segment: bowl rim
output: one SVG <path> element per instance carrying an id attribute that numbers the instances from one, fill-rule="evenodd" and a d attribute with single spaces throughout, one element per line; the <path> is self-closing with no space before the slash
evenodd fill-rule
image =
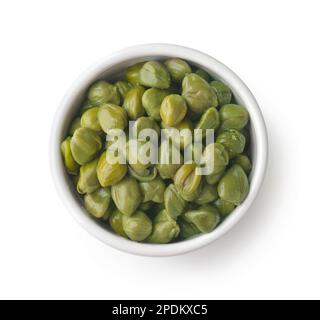
<path id="1" fill-rule="evenodd" d="M 209 244 L 221 237 L 234 227 L 243 217 L 254 201 L 262 185 L 266 172 L 268 157 L 268 139 L 266 125 L 261 111 L 255 98 L 247 86 L 232 70 L 216 59 L 202 52 L 188 47 L 171 44 L 154 44 L 150 43 L 129 47 L 102 58 L 82 73 L 69 89 L 65 95 L 54 117 L 50 139 L 49 152 L 51 171 L 56 189 L 62 201 L 72 215 L 84 229 L 101 241 L 118 250 L 137 255 L 155 257 L 173 256 L 193 251 Z M 241 206 L 237 207 L 224 223 L 210 233 L 184 241 L 164 245 L 137 243 L 120 237 L 106 230 L 87 215 L 81 205 L 72 195 L 67 183 L 60 153 L 60 133 L 63 129 L 63 121 L 73 101 L 79 94 L 82 88 L 87 85 L 90 80 L 101 74 L 101 70 L 129 59 L 134 59 L 154 56 L 174 56 L 189 60 L 204 66 L 223 76 L 220 77 L 233 86 L 241 97 L 250 113 L 250 118 L 255 128 L 256 151 L 255 170 L 251 180 L 250 193 Z"/>

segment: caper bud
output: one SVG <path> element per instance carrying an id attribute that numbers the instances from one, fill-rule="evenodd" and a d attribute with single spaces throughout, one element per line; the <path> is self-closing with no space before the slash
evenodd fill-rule
<path id="1" fill-rule="evenodd" d="M 96 191 L 90 194 L 85 195 L 84 200 L 84 205 L 87 211 L 91 214 L 96 218 L 100 218 L 105 217 L 111 202 L 111 193 L 109 188 L 101 188 Z"/>
<path id="2" fill-rule="evenodd" d="M 187 111 L 187 106 L 185 101 L 184 98 L 179 95 L 175 94 L 173 94 L 164 98 L 164 99 L 161 105 L 160 114 L 162 121 L 168 126 L 174 126 L 178 124 L 185 118 Z"/>
<path id="3" fill-rule="evenodd" d="M 215 229 L 220 222 L 220 217 L 218 211 L 214 206 L 206 205 L 205 205 L 196 210 L 189 211 L 184 214 L 184 217 L 186 221 L 192 224 L 199 230 L 203 233 L 207 233 L 210 232 Z"/>
<path id="4" fill-rule="evenodd" d="M 157 121 L 161 121 L 160 113 L 160 109 L 163 99 L 171 93 L 167 90 L 163 90 L 155 88 L 151 88 L 147 90 L 146 90 L 142 97 L 142 104 L 147 114 L 152 118 Z"/>
<path id="5" fill-rule="evenodd" d="M 81 118 L 81 126 L 84 128 L 88 128 L 101 133 L 102 129 L 98 120 L 98 113 L 100 109 L 99 107 L 94 107 L 90 109 L 89 109 L 85 112 L 83 114 Z"/>
<path id="6" fill-rule="evenodd" d="M 117 208 L 125 215 L 129 216 L 133 214 L 141 204 L 143 198 L 141 192 L 138 182 L 134 179 L 128 176 L 118 183 L 112 186 L 111 190 L 112 198 Z"/>
<path id="7" fill-rule="evenodd" d="M 78 164 L 83 165 L 89 162 L 94 159 L 102 147 L 101 139 L 98 132 L 88 128 L 78 128 L 71 139 L 71 150 L 73 157 Z"/>
<path id="8" fill-rule="evenodd" d="M 141 211 L 139 211 L 134 214 L 130 216 L 123 215 L 122 222 L 123 220 L 123 229 L 124 231 L 131 240 L 139 242 L 144 240 L 151 234 L 152 230 L 152 223 L 151 221 L 145 213 Z"/>
<path id="9" fill-rule="evenodd" d="M 128 124 L 128 119 L 127 114 L 125 109 L 119 106 L 112 104 L 103 104 L 102 106 L 101 104 L 98 114 L 98 119 L 101 127 L 104 132 L 108 134 L 111 130 L 116 129 L 124 130 L 127 126 Z"/>
<path id="10" fill-rule="evenodd" d="M 156 167 L 154 167 L 143 169 L 143 171 L 139 173 L 138 173 L 133 169 L 130 166 L 128 167 L 130 175 L 138 181 L 141 182 L 150 182 L 154 180 L 157 176 L 158 175 L 158 171 Z"/>
<path id="11" fill-rule="evenodd" d="M 181 197 L 176 188 L 172 183 L 171 185 L 169 185 L 165 191 L 164 196 L 165 207 L 167 212 L 169 216 L 175 219 L 183 213 L 186 207 L 186 201 Z"/>
<path id="12" fill-rule="evenodd" d="M 174 179 L 174 183 L 179 193 L 183 199 L 189 202 L 193 201 L 198 197 L 201 192 L 201 187 L 202 177 L 199 172 L 199 168 L 193 163 L 191 164 L 185 164 L 181 167 L 179 169 L 176 173 Z"/>
<path id="13" fill-rule="evenodd" d="M 247 124 L 249 119 L 249 115 L 247 110 L 243 107 L 239 105 L 233 104 L 228 104 L 223 106 L 220 110 L 221 126 L 222 129 L 235 129 L 240 130 L 244 128 Z"/>
<path id="14" fill-rule="evenodd" d="M 180 233 L 181 237 L 184 239 L 192 238 L 200 233 L 199 229 L 194 225 L 193 224 L 188 222 L 182 217 L 179 219 Z"/>
<path id="15" fill-rule="evenodd" d="M 143 197 L 143 202 L 147 202 L 152 201 L 157 203 L 161 203 L 164 202 L 164 194 L 166 187 L 166 186 L 162 179 L 158 178 L 148 182 L 141 182 L 140 185 Z"/>
<path id="16" fill-rule="evenodd" d="M 133 85 L 138 85 L 140 80 L 140 71 L 142 67 L 144 64 L 144 62 L 141 62 L 129 67 L 126 72 L 126 80 Z"/>
<path id="17" fill-rule="evenodd" d="M 157 166 L 158 172 L 162 179 L 173 179 L 177 171 L 181 166 L 183 162 L 183 158 L 181 154 L 179 149 L 175 147 L 172 143 L 169 143 L 169 141 L 164 141 L 159 148 L 159 160 Z M 178 159 L 173 159 L 176 158 Z"/>
<path id="18" fill-rule="evenodd" d="M 115 233 L 125 238 L 127 238 L 127 236 L 123 228 L 123 214 L 117 209 L 113 211 L 110 216 L 109 221 L 111 227 Z"/>
<path id="19" fill-rule="evenodd" d="M 151 141 L 146 142 L 139 140 L 133 140 L 135 139 L 127 141 L 127 159 L 131 168 L 133 169 L 138 176 L 145 177 L 152 175 L 152 169 L 154 162 L 155 164 L 157 159 L 156 157 L 157 155 L 156 148 Z"/>
<path id="20" fill-rule="evenodd" d="M 247 175 L 249 174 L 252 168 L 252 164 L 248 156 L 244 154 L 240 154 L 242 155 L 237 155 L 236 157 L 232 159 L 231 164 L 237 164 L 241 166 Z"/>
<path id="21" fill-rule="evenodd" d="M 125 98 L 123 105 L 124 109 L 126 110 L 128 115 L 130 119 L 135 120 L 145 115 L 145 110 L 142 105 L 142 97 L 145 91 L 144 87 L 138 86 L 131 89 L 130 89 Z"/>
<path id="22" fill-rule="evenodd" d="M 218 185 L 218 193 L 220 198 L 224 200 L 232 203 L 238 205 L 242 203 L 246 198 L 249 192 L 249 184 L 247 176 L 242 167 L 236 164 L 229 169 L 220 181 Z"/>
<path id="23" fill-rule="evenodd" d="M 131 83 L 124 81 L 119 81 L 115 83 L 116 88 L 117 86 L 118 92 L 120 93 L 122 104 L 127 94 L 132 87 L 133 87 Z"/>
<path id="24" fill-rule="evenodd" d="M 88 92 L 88 98 L 90 102 L 94 105 L 99 105 L 103 103 L 120 104 L 120 95 L 117 90 L 116 86 L 113 85 L 105 81 L 101 80 L 93 84 L 90 88 Z"/>
<path id="25" fill-rule="evenodd" d="M 140 117 L 139 119 L 135 121 L 133 128 L 133 132 L 137 137 L 139 140 L 139 135 L 142 131 L 146 129 L 155 131 L 159 137 L 160 133 L 160 128 L 158 124 L 150 117 Z"/>
<path id="26" fill-rule="evenodd" d="M 97 168 L 97 175 L 101 186 L 106 187 L 111 186 L 119 182 L 123 179 L 127 172 L 127 165 L 116 161 L 118 159 L 115 159 L 113 153 L 111 152 L 105 151 L 100 157 Z"/>
<path id="27" fill-rule="evenodd" d="M 73 175 L 77 175 L 77 174 L 79 170 L 79 165 L 74 159 L 71 150 L 71 137 L 68 137 L 61 145 L 61 151 L 63 158 L 65 166 L 69 174 Z"/>
<path id="28" fill-rule="evenodd" d="M 184 120 L 183 120 L 178 124 L 173 127 L 168 126 L 164 123 L 162 121 L 161 126 L 161 127 L 166 130 L 162 131 L 166 138 L 173 143 L 176 148 L 184 149 L 185 148 L 191 144 L 193 140 L 193 123 L 189 120 L 185 118 Z M 175 129 L 179 131 L 179 134 L 175 134 L 175 132 L 171 129 Z"/>
<path id="29" fill-rule="evenodd" d="M 228 129 L 219 134 L 217 138 L 216 142 L 222 144 L 228 151 L 230 158 L 234 158 L 237 154 L 241 154 L 244 150 L 246 144 L 246 140 L 243 134 L 242 134 L 238 131 L 234 129 Z"/>
<path id="30" fill-rule="evenodd" d="M 232 203 L 224 200 L 220 198 L 216 200 L 214 204 L 217 208 L 219 212 L 222 217 L 226 217 L 228 215 L 235 209 L 235 205 Z"/>
<path id="31" fill-rule="evenodd" d="M 220 123 L 220 118 L 218 110 L 216 108 L 212 107 L 205 111 L 196 125 L 196 129 L 199 129 L 204 130 L 203 135 L 205 138 L 206 134 L 205 130 L 210 130 L 208 129 L 215 130 L 219 127 Z"/>
<path id="32" fill-rule="evenodd" d="M 219 106 L 222 107 L 222 106 L 230 103 L 232 98 L 232 94 L 230 88 L 226 85 L 220 81 L 215 80 L 210 83 L 211 86 L 216 93 L 218 98 Z"/>
<path id="33" fill-rule="evenodd" d="M 146 239 L 146 242 L 150 243 L 165 244 L 170 243 L 173 239 L 177 238 L 180 232 L 180 228 L 178 224 L 173 220 L 169 220 L 171 221 L 166 221 L 158 222 L 154 223 L 152 232 L 150 236 Z"/>
<path id="34" fill-rule="evenodd" d="M 87 194 L 92 193 L 99 189 L 100 185 L 99 181 L 97 177 L 97 171 L 98 159 L 96 159 L 91 162 L 82 166 L 80 170 L 79 178 L 77 184 L 77 190 L 79 194 Z"/>
<path id="35" fill-rule="evenodd" d="M 196 74 L 192 73 L 185 76 L 182 85 L 182 95 L 186 100 L 188 105 L 192 112 L 196 114 L 201 114 L 211 107 L 218 107 L 218 100 L 216 94 L 210 86 L 206 81 Z"/>
<path id="36" fill-rule="evenodd" d="M 195 201 L 197 204 L 202 205 L 208 204 L 213 202 L 218 199 L 218 193 L 217 188 L 216 186 L 208 185 L 208 184 L 203 187 L 201 192 L 199 196 Z"/>
<path id="37" fill-rule="evenodd" d="M 192 70 L 188 63 L 185 61 L 181 59 L 177 58 L 171 58 L 165 61 L 165 65 L 167 68 L 173 80 L 177 82 L 181 82 L 184 79 L 185 75 L 192 72 Z"/>
<path id="38" fill-rule="evenodd" d="M 225 147 L 221 144 L 217 143 L 213 143 L 213 144 L 208 145 L 204 151 L 202 162 L 208 165 L 209 169 L 211 169 L 211 173 L 207 172 L 209 173 L 206 177 L 207 183 L 211 185 L 218 183 L 217 179 L 221 178 L 221 176 L 225 170 L 229 162 L 229 156 L 227 151 Z"/>
<path id="39" fill-rule="evenodd" d="M 167 89 L 170 87 L 171 81 L 170 75 L 168 71 L 165 66 L 161 63 L 157 61 L 149 61 L 144 64 L 140 71 L 140 84 L 147 87 L 152 87 L 162 89 Z"/>

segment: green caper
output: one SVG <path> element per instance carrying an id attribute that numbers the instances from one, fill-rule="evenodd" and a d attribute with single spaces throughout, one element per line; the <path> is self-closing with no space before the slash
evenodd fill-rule
<path id="1" fill-rule="evenodd" d="M 193 124 L 190 120 L 185 118 L 184 120 L 183 120 L 178 124 L 173 127 L 168 126 L 164 123 L 162 121 L 161 125 L 162 129 L 167 129 L 163 131 L 162 132 L 167 139 L 173 143 L 176 148 L 180 148 L 183 149 L 190 145 L 192 143 L 193 139 Z M 179 134 L 176 134 L 176 131 L 171 129 L 175 129 L 179 131 Z"/>
<path id="2" fill-rule="evenodd" d="M 118 183 L 113 185 L 111 189 L 112 198 L 117 208 L 125 215 L 129 216 L 133 214 L 137 209 L 140 205 L 143 199 L 139 185 L 136 180 L 128 176 Z"/>
<path id="3" fill-rule="evenodd" d="M 126 81 L 119 81 L 115 83 L 115 87 L 116 86 L 121 97 L 121 102 L 123 103 L 127 94 L 133 86 L 132 85 L 132 84 Z"/>
<path id="4" fill-rule="evenodd" d="M 224 170 L 221 172 L 215 173 L 205 176 L 206 180 L 206 182 L 210 185 L 214 185 L 218 183 L 221 179 L 223 176 L 225 172 L 225 170 Z"/>
<path id="5" fill-rule="evenodd" d="M 155 216 L 154 217 L 153 221 L 156 223 L 159 222 L 171 221 L 174 220 L 169 214 L 165 208 L 159 208 L 159 209 Z"/>
<path id="6" fill-rule="evenodd" d="M 168 71 L 165 66 L 161 63 L 157 61 L 150 61 L 145 63 L 142 67 L 140 71 L 140 77 L 139 81 L 141 85 L 148 87 L 152 87 L 160 89 L 167 89 L 170 87 L 171 81 L 170 75 Z"/>
<path id="7" fill-rule="evenodd" d="M 185 99 L 191 111 L 197 114 L 201 114 L 211 107 L 218 107 L 218 100 L 216 94 L 210 86 L 206 81 L 196 74 L 192 73 L 185 76 L 182 85 L 182 95 Z"/>
<path id="8" fill-rule="evenodd" d="M 166 221 L 158 222 L 154 223 L 152 232 L 150 236 L 146 239 L 146 242 L 151 243 L 162 244 L 166 244 L 170 242 L 179 236 L 180 230 L 180 228 L 176 221 L 172 220 L 170 221 Z"/>
<path id="9" fill-rule="evenodd" d="M 170 58 L 165 61 L 165 65 L 167 68 L 173 80 L 177 82 L 181 82 L 184 79 L 185 75 L 192 72 L 192 70 L 188 63 L 185 61 L 181 59 L 177 58 Z"/>
<path id="10" fill-rule="evenodd" d="M 185 101 L 184 98 L 179 95 L 175 94 L 173 94 L 164 98 L 164 99 L 161 105 L 160 114 L 162 121 L 168 126 L 174 126 L 178 124 L 185 118 L 187 111 L 187 106 Z"/>
<path id="11" fill-rule="evenodd" d="M 142 101 L 142 97 L 145 91 L 144 87 L 138 86 L 137 86 L 131 89 L 130 89 L 125 98 L 123 105 L 124 109 L 126 110 L 128 115 L 131 120 L 136 120 L 141 117 L 145 115 L 145 109 L 143 108 Z"/>
<path id="12" fill-rule="evenodd" d="M 111 152 L 105 151 L 100 157 L 97 168 L 97 176 L 101 185 L 101 186 L 106 187 L 111 186 L 119 182 L 123 179 L 127 172 L 127 165 L 116 161 L 118 159 L 115 159 L 113 154 Z"/>
<path id="13" fill-rule="evenodd" d="M 130 216 L 123 215 L 122 219 L 123 225 L 123 229 L 126 234 L 131 240 L 139 242 L 145 240 L 151 234 L 152 230 L 152 222 L 144 212 L 140 211 L 137 212 Z"/>
<path id="14" fill-rule="evenodd" d="M 179 169 L 176 173 L 174 179 L 174 183 L 179 193 L 183 199 L 189 202 L 193 201 L 198 197 L 201 192 L 202 177 L 199 172 L 199 168 L 194 164 L 185 164 L 181 167 Z"/>
<path id="15" fill-rule="evenodd" d="M 90 194 L 86 194 L 84 198 L 84 205 L 87 211 L 94 216 L 94 217 L 99 218 L 105 217 L 111 202 L 111 193 L 109 188 L 101 188 L 96 191 Z"/>
<path id="16" fill-rule="evenodd" d="M 230 158 L 234 158 L 237 154 L 241 154 L 244 150 L 246 143 L 246 139 L 243 134 L 242 134 L 238 131 L 234 129 L 228 129 L 219 134 L 217 138 L 216 142 L 221 144 L 228 150 Z"/>
<path id="17" fill-rule="evenodd" d="M 119 103 L 120 105 L 120 95 L 117 90 L 116 86 L 113 85 L 105 81 L 101 80 L 93 84 L 89 89 L 88 94 L 88 98 L 90 102 L 94 105 L 99 105 L 105 103 L 109 103 L 118 105 Z"/>
<path id="18" fill-rule="evenodd" d="M 111 214 L 109 220 L 110 225 L 114 232 L 119 235 L 125 238 L 127 238 L 127 234 L 125 232 L 123 228 L 123 214 L 117 209 L 115 209 Z"/>
<path id="19" fill-rule="evenodd" d="M 97 176 L 97 171 L 98 159 L 96 159 L 91 162 L 82 166 L 80 170 L 79 178 L 77 182 L 77 190 L 79 194 L 89 194 L 94 192 L 100 188 L 101 187 Z"/>
<path id="20" fill-rule="evenodd" d="M 223 106 L 220 110 L 221 126 L 222 129 L 235 129 L 240 130 L 244 128 L 247 124 L 249 119 L 249 115 L 247 110 L 243 107 L 239 105 L 233 104 L 228 104 Z"/>
<path id="21" fill-rule="evenodd" d="M 182 217 L 179 219 L 180 233 L 181 237 L 184 239 L 192 238 L 200 233 L 199 229 L 194 225 L 193 224 L 188 222 Z"/>
<path id="22" fill-rule="evenodd" d="M 196 125 L 196 127 L 194 128 L 204 130 L 203 135 L 205 138 L 206 134 L 205 130 L 210 130 L 208 129 L 214 130 L 218 129 L 218 128 L 220 124 L 220 118 L 218 110 L 216 108 L 212 107 L 205 111 Z"/>
<path id="23" fill-rule="evenodd" d="M 116 129 L 124 130 L 127 127 L 128 123 L 128 117 L 125 109 L 119 106 L 112 104 L 102 104 L 100 107 L 98 114 L 98 120 L 101 127 L 104 132 L 108 134 L 111 130 Z"/>
<path id="24" fill-rule="evenodd" d="M 202 162 L 208 164 L 206 165 L 211 165 L 210 169 L 212 169 L 210 174 L 209 172 L 209 174 L 205 176 L 208 184 L 212 185 L 217 183 L 221 177 L 226 168 L 229 163 L 229 156 L 227 151 L 225 147 L 221 144 L 217 143 L 214 143 L 207 146 L 204 151 Z"/>
<path id="25" fill-rule="evenodd" d="M 220 198 L 224 200 L 232 203 L 238 205 L 242 203 L 246 198 L 249 192 L 249 184 L 247 176 L 242 167 L 236 164 L 229 169 L 220 181 L 218 185 L 218 193 Z"/>
<path id="26" fill-rule="evenodd" d="M 140 71 L 144 64 L 144 62 L 141 62 L 129 67 L 126 72 L 126 80 L 133 85 L 138 85 L 140 81 Z"/>
<path id="27" fill-rule="evenodd" d="M 89 109 L 85 112 L 83 114 L 81 118 L 81 127 L 88 128 L 101 133 L 102 129 L 98 120 L 98 113 L 100 109 L 99 107 L 94 107 L 90 109 Z"/>
<path id="28" fill-rule="evenodd" d="M 220 217 L 218 211 L 214 206 L 206 205 L 205 205 L 196 210 L 189 211 L 184 214 L 184 217 L 186 221 L 194 225 L 197 229 L 203 233 L 207 233 L 210 232 L 215 229 L 220 222 Z"/>
<path id="29" fill-rule="evenodd" d="M 164 141 L 159 148 L 159 153 L 158 151 L 159 159 L 157 166 L 158 172 L 162 179 L 173 179 L 177 171 L 181 166 L 183 162 L 183 158 L 181 154 L 179 149 L 177 148 L 172 144 L 167 141 Z"/>
<path id="30" fill-rule="evenodd" d="M 148 168 L 143 170 L 143 172 L 138 173 L 133 169 L 129 166 L 128 168 L 130 175 L 138 181 L 141 182 L 150 182 L 154 180 L 157 176 L 158 175 L 158 171 L 156 167 L 154 167 Z"/>
<path id="31" fill-rule="evenodd" d="M 61 145 L 61 150 L 64 161 L 65 166 L 69 174 L 73 175 L 77 175 L 79 170 L 79 165 L 74 159 L 71 150 L 71 137 L 68 137 Z"/>
<path id="32" fill-rule="evenodd" d="M 164 194 L 166 187 L 166 186 L 162 179 L 158 178 L 155 179 L 147 182 L 140 182 L 140 188 L 142 192 L 143 198 L 143 202 L 147 202 L 152 201 L 158 203 L 163 203 L 164 201 Z"/>
<path id="33" fill-rule="evenodd" d="M 201 192 L 199 196 L 195 201 L 197 204 L 202 205 L 208 204 L 213 202 L 218 199 L 218 195 L 217 186 L 213 186 L 208 184 L 203 187 Z"/>
<path id="34" fill-rule="evenodd" d="M 240 154 L 242 155 L 237 155 L 236 157 L 231 160 L 231 164 L 237 164 L 241 166 L 247 175 L 249 174 L 252 168 L 252 164 L 248 156 L 244 154 Z"/>
<path id="35" fill-rule="evenodd" d="M 91 161 L 95 158 L 102 147 L 102 142 L 98 132 L 88 128 L 78 128 L 71 139 L 71 143 L 70 145 L 72 154 L 74 159 L 78 164 L 83 165 Z"/>
<path id="36" fill-rule="evenodd" d="M 220 81 L 215 80 L 214 82 L 213 80 L 210 84 L 214 91 L 215 91 L 218 98 L 219 106 L 221 107 L 225 105 L 230 103 L 232 99 L 232 93 L 229 87 Z"/>
<path id="37" fill-rule="evenodd" d="M 144 129 L 152 130 L 157 133 L 158 137 L 160 134 L 160 128 L 158 124 L 150 117 L 140 117 L 139 119 L 135 121 L 133 128 L 133 132 L 137 137 L 139 140 L 139 135 Z"/>
<path id="38" fill-rule="evenodd" d="M 185 209 L 187 204 L 185 200 L 181 197 L 176 188 L 172 183 L 171 185 L 169 185 L 165 191 L 164 196 L 165 207 L 167 212 L 169 216 L 175 219 L 183 213 Z"/>
<path id="39" fill-rule="evenodd" d="M 220 198 L 216 200 L 214 204 L 218 210 L 220 214 L 222 217 L 226 217 L 228 215 L 235 209 L 235 205 L 232 203 L 224 200 Z"/>
<path id="40" fill-rule="evenodd" d="M 142 104 L 147 114 L 152 118 L 157 121 L 161 121 L 160 112 L 161 105 L 165 97 L 169 95 L 171 93 L 167 90 L 163 90 L 155 88 L 151 88 L 147 90 L 143 93 L 142 100 Z"/>
<path id="41" fill-rule="evenodd" d="M 131 168 L 137 176 L 144 177 L 148 177 L 154 173 L 152 168 L 155 161 L 151 156 L 149 159 L 148 155 L 154 155 L 155 151 L 154 145 L 150 142 L 145 142 L 137 140 L 129 140 L 127 143 L 127 159 Z"/>

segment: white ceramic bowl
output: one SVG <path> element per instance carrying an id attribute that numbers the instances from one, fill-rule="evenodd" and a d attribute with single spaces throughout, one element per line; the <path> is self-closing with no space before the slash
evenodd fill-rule
<path id="1" fill-rule="evenodd" d="M 105 58 L 95 64 L 81 75 L 70 88 L 63 100 L 55 116 L 51 135 L 50 154 L 52 173 L 59 194 L 64 203 L 76 220 L 90 233 L 103 242 L 117 249 L 133 254 L 158 257 L 182 254 L 202 247 L 218 239 L 232 228 L 244 215 L 255 199 L 263 181 L 267 163 L 268 147 L 266 127 L 259 107 L 254 97 L 247 87 L 235 73 L 214 58 L 193 49 L 169 44 L 147 44 L 127 48 Z M 150 59 L 163 59 L 168 57 L 180 57 L 205 70 L 216 79 L 224 81 L 231 89 L 238 103 L 246 106 L 250 114 L 251 124 L 251 141 L 253 168 L 250 178 L 251 182 L 250 192 L 245 202 L 241 205 L 216 229 L 211 233 L 198 236 L 192 239 L 176 243 L 164 245 L 144 244 L 133 242 L 118 236 L 105 229 L 87 214 L 72 187 L 70 180 L 65 171 L 60 152 L 60 145 L 67 132 L 71 120 L 77 113 L 89 85 L 98 79 L 104 78 L 109 79 L 116 75 L 120 75 L 129 66 L 135 63 Z"/>

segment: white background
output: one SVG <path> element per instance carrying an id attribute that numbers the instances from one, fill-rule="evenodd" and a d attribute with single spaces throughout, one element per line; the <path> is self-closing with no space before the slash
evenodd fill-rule
<path id="1" fill-rule="evenodd" d="M 320 54 L 319 41 L 320 21 L 319 1 L 229 1 L 171 1 L 129 0 L 109 1 L 101 0 L 27 1 L 3 0 L 0 5 L 0 142 L 0 298 L 179 299 L 201 299 L 320 298 L 320 177 L 319 173 L 320 149 L 320 116 L 319 93 Z M 48 150 L 49 133 L 55 111 L 66 90 L 80 73 L 96 60 L 124 47 L 149 42 L 162 42 L 186 45 L 210 54 L 230 67 L 245 81 L 260 103 L 269 130 L 270 146 L 270 158 L 267 176 L 261 193 L 245 218 L 227 235 L 213 244 L 194 253 L 172 258 L 154 259 L 133 256 L 116 251 L 99 242 L 82 230 L 65 209 L 55 191 L 49 169 Z"/>

